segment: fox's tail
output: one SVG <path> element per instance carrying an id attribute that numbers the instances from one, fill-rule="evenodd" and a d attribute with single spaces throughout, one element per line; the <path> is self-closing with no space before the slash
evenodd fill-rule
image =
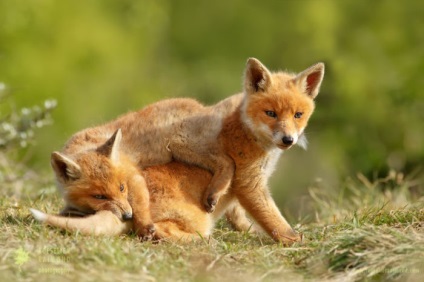
<path id="1" fill-rule="evenodd" d="M 78 231 L 84 234 L 95 235 L 108 235 L 110 236 L 128 233 L 132 228 L 132 221 L 122 221 L 115 216 L 112 212 L 105 210 L 97 212 L 96 214 L 81 218 L 60 216 L 47 214 L 35 209 L 29 209 L 36 220 L 48 225 L 64 229 L 70 231 Z"/>

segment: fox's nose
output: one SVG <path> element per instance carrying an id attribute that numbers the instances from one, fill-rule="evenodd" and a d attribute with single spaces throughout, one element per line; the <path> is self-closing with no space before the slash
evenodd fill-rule
<path id="1" fill-rule="evenodd" d="M 294 141 L 293 137 L 289 136 L 285 136 L 282 138 L 282 142 L 286 145 L 292 145 Z"/>
<path id="2" fill-rule="evenodd" d="M 131 212 L 125 212 L 122 216 L 123 220 L 128 220 L 132 219 L 132 215 L 133 216 Z"/>

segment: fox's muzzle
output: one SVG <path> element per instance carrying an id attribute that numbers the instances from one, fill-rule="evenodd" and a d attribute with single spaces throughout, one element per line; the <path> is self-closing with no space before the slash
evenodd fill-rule
<path id="1" fill-rule="evenodd" d="M 293 144 L 294 140 L 295 139 L 291 136 L 283 136 L 282 140 L 283 144 L 289 146 Z"/>
<path id="2" fill-rule="evenodd" d="M 130 207 L 129 203 L 124 203 L 116 201 L 109 201 L 103 205 L 96 208 L 97 211 L 104 210 L 108 210 L 115 214 L 117 217 L 123 220 L 127 220 L 132 219 L 133 215 L 131 205 Z"/>
<path id="3" fill-rule="evenodd" d="M 131 212 L 126 212 L 122 214 L 122 219 L 124 220 L 128 220 L 132 219 L 133 215 Z"/>

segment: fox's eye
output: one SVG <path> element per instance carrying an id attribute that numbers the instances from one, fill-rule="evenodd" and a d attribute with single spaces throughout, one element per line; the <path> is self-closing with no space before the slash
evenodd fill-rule
<path id="1" fill-rule="evenodd" d="M 277 116 L 277 114 L 273 111 L 265 111 L 266 115 L 270 116 L 268 117 L 276 118 Z"/>
<path id="2" fill-rule="evenodd" d="M 105 200 L 108 198 L 104 195 L 93 195 L 94 198 L 101 200 Z"/>
<path id="3" fill-rule="evenodd" d="M 124 192 L 125 188 L 124 184 L 120 184 L 120 192 Z"/>
<path id="4" fill-rule="evenodd" d="M 296 112 L 294 116 L 295 118 L 299 118 L 304 114 L 301 112 Z"/>

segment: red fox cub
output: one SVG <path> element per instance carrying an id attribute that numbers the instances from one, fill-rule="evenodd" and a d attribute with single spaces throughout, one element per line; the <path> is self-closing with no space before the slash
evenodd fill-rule
<path id="1" fill-rule="evenodd" d="M 215 107 L 230 108 L 235 109 L 227 112 L 223 117 L 222 126 L 218 138 L 224 152 L 231 158 L 235 165 L 235 172 L 232 179 L 230 191 L 253 218 L 271 237 L 278 241 L 289 242 L 301 240 L 301 236 L 295 233 L 279 211 L 270 195 L 267 182 L 274 169 L 282 150 L 290 149 L 295 143 L 306 148 L 306 139 L 304 135 L 304 130 L 314 110 L 314 100 L 318 93 L 324 74 L 324 63 L 318 63 L 298 74 L 291 74 L 283 72 L 272 73 L 256 59 L 250 58 L 247 63 L 244 81 L 244 94 L 233 96 L 223 101 Z M 216 191 L 218 197 L 224 191 Z"/>
<path id="2" fill-rule="evenodd" d="M 251 225 L 246 219 L 236 200 L 228 194 L 223 196 L 214 213 L 206 213 L 201 202 L 204 193 L 207 188 L 212 177 L 211 173 L 198 167 L 176 162 L 172 162 L 164 165 L 149 167 L 140 172 L 146 181 L 150 196 L 150 210 L 155 227 L 154 240 L 166 239 L 172 241 L 187 242 L 209 236 L 216 220 L 226 211 L 231 211 L 231 222 L 237 226 L 242 226 L 244 230 L 248 230 Z M 78 231 L 84 234 L 101 235 L 118 235 L 125 234 L 139 228 L 130 220 L 122 221 L 119 216 L 109 210 L 101 210 L 92 215 L 85 217 L 66 217 L 46 214 L 37 210 L 30 209 L 36 219 L 46 224 L 72 231 Z M 81 196 L 89 200 L 93 200 L 89 197 Z"/>
<path id="3" fill-rule="evenodd" d="M 145 222 L 150 222 L 150 216 L 155 225 L 155 229 L 144 233 L 151 236 L 143 239 L 165 239 L 183 241 L 187 241 L 209 235 L 217 218 L 234 203 L 234 200 L 224 196 L 216 211 L 212 214 L 206 212 L 202 204 L 202 197 L 212 177 L 210 172 L 197 167 L 175 162 L 160 166 L 155 166 L 139 170 L 117 152 L 110 154 L 109 149 L 105 150 L 101 149 L 83 154 L 72 166 L 66 174 L 76 176 L 69 185 L 65 186 L 65 194 L 72 206 L 68 206 L 68 213 L 72 215 L 96 214 L 82 218 L 49 215 L 33 209 L 31 211 L 36 219 L 50 225 L 86 234 L 103 235 L 116 235 L 146 228 L 146 224 L 139 226 L 140 222 L 121 219 L 130 218 L 131 209 L 125 196 L 138 198 L 132 208 L 141 210 L 141 214 L 146 214 Z M 112 147 L 117 150 L 120 142 L 120 129 L 104 146 Z M 130 182 L 134 179 L 140 181 L 145 179 L 145 187 L 149 187 L 147 191 L 142 190 L 143 187 Z M 152 223 L 148 228 L 154 228 Z M 237 206 L 232 208 L 237 211 Z"/>
<path id="4" fill-rule="evenodd" d="M 309 119 L 314 110 L 314 100 L 318 93 L 324 74 L 324 64 L 319 63 L 298 74 L 279 72 L 272 73 L 256 59 L 250 58 L 247 63 L 244 80 L 244 93 L 232 96 L 213 106 L 206 107 L 191 99 L 174 99 L 157 102 L 137 112 L 127 114 L 105 125 L 84 130 L 74 135 L 66 145 L 62 154 L 72 161 L 79 154 L 95 149 L 105 142 L 117 129 L 122 128 L 122 142 L 121 149 L 132 164 L 142 169 L 151 166 L 169 163 L 174 160 L 197 166 L 211 171 L 212 178 L 203 196 L 203 203 L 208 211 L 213 211 L 221 196 L 235 197 L 265 231 L 276 240 L 290 243 L 302 239 L 295 233 L 279 211 L 269 193 L 267 182 L 274 169 L 282 150 L 288 149 L 295 144 L 306 147 L 306 139 L 303 133 Z M 67 167 L 60 158 L 52 158 L 53 167 L 58 166 Z M 72 199 L 65 197 L 69 206 L 73 206 Z M 139 204 L 128 200 L 133 208 Z M 137 215 L 133 212 L 135 220 Z"/>

